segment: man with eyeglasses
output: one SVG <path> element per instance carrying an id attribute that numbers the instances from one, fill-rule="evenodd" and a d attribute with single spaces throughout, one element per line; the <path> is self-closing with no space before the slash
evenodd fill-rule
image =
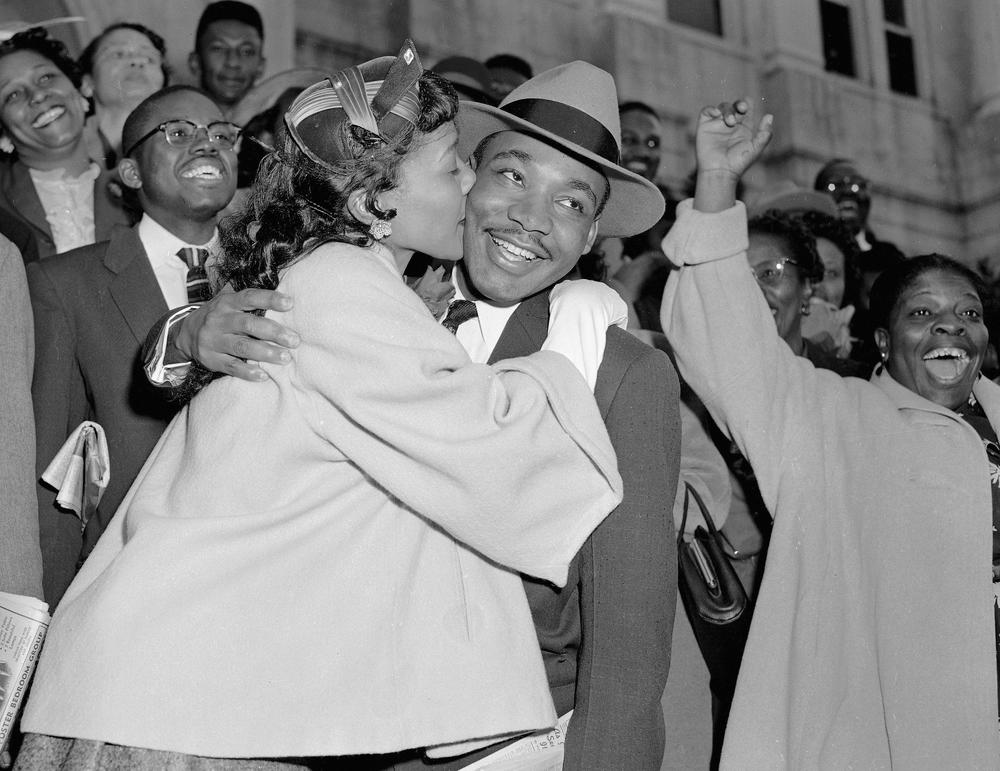
<path id="1" fill-rule="evenodd" d="M 109 240 L 28 265 L 28 277 L 35 318 L 36 359 L 32 392 L 35 403 L 38 469 L 39 475 L 82 420 L 94 420 L 105 429 L 110 460 L 110 482 L 96 512 L 84 526 L 73 514 L 57 508 L 54 491 L 40 484 L 38 490 L 45 600 L 57 604 L 79 565 L 96 542 L 177 407 L 148 383 L 138 358 L 145 333 L 166 310 L 208 297 L 204 265 L 217 243 L 216 218 L 235 194 L 238 127 L 226 121 L 217 105 L 203 92 L 184 85 L 159 91 L 139 104 L 124 123 L 123 156 L 117 169 L 124 184 L 137 195 L 144 214 L 137 226 L 116 230 Z"/>

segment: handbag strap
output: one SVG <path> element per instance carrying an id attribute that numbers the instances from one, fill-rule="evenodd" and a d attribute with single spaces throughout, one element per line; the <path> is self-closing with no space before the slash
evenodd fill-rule
<path id="1" fill-rule="evenodd" d="M 683 536 L 684 531 L 688 514 L 689 500 L 693 497 L 706 524 L 708 532 L 714 536 L 718 531 L 701 496 L 695 488 L 689 483 L 685 481 L 685 494 L 682 519 L 680 530 L 679 539 Z"/>

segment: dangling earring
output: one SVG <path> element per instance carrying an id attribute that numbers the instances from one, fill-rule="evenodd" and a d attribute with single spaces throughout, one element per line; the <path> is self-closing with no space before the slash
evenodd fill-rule
<path id="1" fill-rule="evenodd" d="M 3 134 L 0 138 L 0 151 L 6 154 L 10 154 L 14 152 L 15 148 L 10 138 Z"/>
<path id="2" fill-rule="evenodd" d="M 800 310 L 802 316 L 806 316 L 810 315 L 811 310 L 809 301 L 807 301 L 801 305 Z"/>
<path id="3" fill-rule="evenodd" d="M 382 219 L 377 219 L 370 225 L 369 232 L 372 238 L 377 241 L 381 240 L 391 235 L 392 231 L 389 221 Z"/>

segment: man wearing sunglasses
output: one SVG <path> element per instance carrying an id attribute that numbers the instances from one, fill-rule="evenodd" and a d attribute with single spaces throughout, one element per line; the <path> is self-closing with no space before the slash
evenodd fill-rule
<path id="1" fill-rule="evenodd" d="M 138 359 L 145 331 L 167 310 L 206 297 L 208 288 L 203 266 L 217 242 L 216 217 L 235 194 L 238 127 L 226 121 L 218 107 L 207 95 L 191 87 L 179 86 L 159 91 L 140 104 L 126 121 L 123 131 L 124 155 L 117 168 L 125 185 L 136 194 L 144 214 L 136 227 L 117 229 L 109 240 L 28 265 L 28 277 L 34 311 L 37 354 L 33 382 L 39 475 L 82 420 L 94 420 L 105 429 L 110 460 L 110 482 L 97 510 L 83 528 L 75 516 L 56 507 L 54 491 L 40 484 L 38 491 L 45 599 L 55 604 L 114 513 L 147 456 L 177 408 L 148 384 Z"/>
<path id="2" fill-rule="evenodd" d="M 851 335 L 859 341 L 852 350 L 852 358 L 874 365 L 879 360 L 879 353 L 874 343 L 872 327 L 868 312 L 868 297 L 870 289 L 879 275 L 886 269 L 903 260 L 904 256 L 895 244 L 878 239 L 868 225 L 871 202 L 869 180 L 860 173 L 852 161 L 840 158 L 834 158 L 825 164 L 818 172 L 814 182 L 814 189 L 830 195 L 837 204 L 840 218 L 855 239 L 860 249 L 859 271 L 861 280 L 857 290 L 857 297 L 847 299 L 855 304 L 856 311 L 851 321 Z"/>

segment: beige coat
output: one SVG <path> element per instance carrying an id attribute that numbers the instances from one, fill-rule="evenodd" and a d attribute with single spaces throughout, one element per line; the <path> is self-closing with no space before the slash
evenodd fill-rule
<path id="1" fill-rule="evenodd" d="M 438 324 L 400 278 L 387 251 L 327 244 L 288 268 L 278 288 L 294 298 L 295 308 L 279 318 L 301 334 L 302 342 L 287 367 L 266 367 L 271 380 L 260 385 L 229 378 L 212 383 L 173 421 L 55 615 L 23 722 L 26 731 L 212 756 L 284 756 L 377 753 L 536 728 L 553 723 L 554 714 L 521 579 L 477 554 L 557 583 L 565 581 L 568 564 L 589 533 L 621 499 L 621 484 L 606 431 L 587 385 L 565 358 L 549 351 L 494 366 L 472 364 L 458 341 Z"/>
<path id="2" fill-rule="evenodd" d="M 1000 735 L 997 728 L 997 681 L 991 577 L 992 511 L 988 462 L 979 435 L 955 413 L 927 401 L 884 374 L 867 381 L 818 370 L 783 344 L 746 261 L 747 234 L 743 205 L 713 216 L 693 211 L 688 203 L 679 207 L 679 220 L 664 242 L 665 252 L 682 268 L 671 277 L 663 301 L 663 321 L 683 376 L 751 462 L 774 524 L 765 572 L 727 730 L 721 766 L 730 769 L 987 769 L 1000 768 Z M 1000 427 L 1000 388 L 981 378 L 974 391 L 994 427 Z"/>

